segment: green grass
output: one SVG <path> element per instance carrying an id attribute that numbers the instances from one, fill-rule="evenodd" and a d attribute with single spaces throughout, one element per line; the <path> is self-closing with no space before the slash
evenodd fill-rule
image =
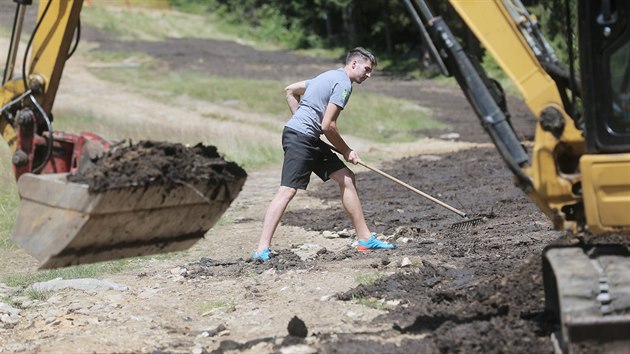
<path id="1" fill-rule="evenodd" d="M 9 251 L 15 249 L 15 244 L 11 238 L 13 226 L 17 212 L 19 200 L 16 183 L 12 168 L 11 159 L 12 153 L 6 144 L 1 144 L 0 153 L 0 183 L 2 187 L 0 190 L 0 252 Z"/>
<path id="2" fill-rule="evenodd" d="M 214 15 L 205 13 L 201 15 L 168 10 L 144 11 L 142 2 L 131 7 L 119 6 L 113 6 L 109 1 L 103 5 L 98 1 L 94 1 L 92 6 L 84 6 L 81 15 L 81 20 L 86 24 L 114 34 L 119 40 L 136 40 L 159 41 L 169 38 L 190 38 L 224 40 L 232 40 L 252 45 L 260 49 L 270 49 L 278 47 L 259 40 L 255 42 L 256 36 L 247 35 L 246 27 L 229 25 L 217 20 Z"/>
<path id="3" fill-rule="evenodd" d="M 361 274 L 357 276 L 356 275 L 355 282 L 356 282 L 361 285 L 370 286 L 376 283 L 376 281 L 382 277 L 383 277 L 383 274 L 379 273 L 370 273 L 366 274 Z"/>
<path id="4" fill-rule="evenodd" d="M 182 95 L 217 104 L 228 104 L 244 111 L 262 113 L 275 117 L 280 122 L 286 121 L 288 112 L 282 91 L 284 84 L 268 80 L 249 80 L 237 78 L 211 77 L 200 75 L 196 73 L 183 73 L 169 72 L 158 74 L 149 66 L 127 70 L 102 68 L 91 70 L 101 78 L 122 83 L 135 87 L 142 92 L 166 100 L 173 100 Z M 347 107 L 339 118 L 338 124 L 342 134 L 349 134 L 379 142 L 409 142 L 417 139 L 417 130 L 443 128 L 442 124 L 429 118 L 426 110 L 412 101 L 369 93 L 355 91 Z M 161 92 L 155 92 L 156 87 L 161 88 Z"/>
<path id="5" fill-rule="evenodd" d="M 239 136 L 237 132 L 225 134 L 211 132 L 211 123 L 208 124 L 208 131 L 184 126 L 172 127 L 132 121 L 127 122 L 109 121 L 93 113 L 67 112 L 62 112 L 56 122 L 54 129 L 73 132 L 88 131 L 96 133 L 108 140 L 114 142 L 123 140 L 136 142 L 142 140 L 151 140 L 175 142 L 194 145 L 200 142 L 206 145 L 216 146 L 225 159 L 235 162 L 245 169 L 250 170 L 278 163 L 282 160 L 282 150 L 273 145 L 262 142 L 252 141 Z"/>
<path id="6" fill-rule="evenodd" d="M 387 309 L 388 306 L 386 305 L 384 301 L 371 297 L 353 297 L 352 299 L 355 303 L 371 308 L 381 310 Z"/>
<path id="7" fill-rule="evenodd" d="M 7 186 L 0 191 L 0 250 L 9 250 L 14 249 L 15 245 L 11 237 L 13 226 L 17 213 L 19 198 L 16 191 L 15 182 L 11 181 L 12 182 L 3 182 L 3 186 Z"/>
<path id="8" fill-rule="evenodd" d="M 198 304 L 198 309 L 201 314 L 204 314 L 216 310 L 221 310 L 227 313 L 234 312 L 236 309 L 236 301 L 233 299 L 221 299 L 223 300 L 205 301 Z"/>
<path id="9" fill-rule="evenodd" d="M 338 122 L 339 128 L 342 133 L 350 134 L 380 142 L 409 142 L 417 139 L 416 131 L 427 129 L 434 129 L 443 128 L 442 124 L 429 118 L 427 110 L 411 101 L 369 93 L 355 92 L 350 100 Z"/>
<path id="10" fill-rule="evenodd" d="M 9 286 L 16 287 L 25 287 L 37 282 L 42 282 L 58 278 L 69 279 L 92 278 L 96 278 L 104 274 L 118 273 L 126 269 L 130 263 L 134 261 L 133 259 L 120 260 L 83 265 L 57 269 L 40 271 L 31 273 L 10 275 L 1 277 L 0 282 L 4 283 Z"/>
<path id="11" fill-rule="evenodd" d="M 32 300 L 45 301 L 54 293 L 51 291 L 39 291 L 31 288 L 27 288 L 26 290 L 25 288 L 25 294 L 28 298 Z"/>
<path id="12" fill-rule="evenodd" d="M 160 99 L 173 100 L 180 96 L 186 96 L 232 107 L 240 110 L 278 115 L 280 120 L 286 119 L 288 112 L 283 92 L 284 84 L 269 80 L 249 80 L 238 78 L 214 77 L 206 76 L 193 72 L 182 73 L 169 71 L 165 72 L 156 72 L 155 65 L 144 65 L 140 68 L 125 69 L 115 68 L 94 68 L 90 70 L 100 78 L 132 86 L 153 97 L 160 97 Z M 159 93 L 155 88 L 160 87 Z"/>
<path id="13" fill-rule="evenodd" d="M 81 15 L 81 19 L 85 24 L 113 33 L 121 40 L 140 40 L 157 41 L 169 38 L 186 38 L 227 39 L 227 36 L 217 31 L 215 26 L 209 17 L 189 14 L 173 11 L 145 11 L 135 8 L 100 6 L 96 1 L 94 6 L 84 6 Z"/>

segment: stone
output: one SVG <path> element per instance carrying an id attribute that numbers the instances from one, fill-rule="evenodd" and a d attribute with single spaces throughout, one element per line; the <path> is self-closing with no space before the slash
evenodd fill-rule
<path id="1" fill-rule="evenodd" d="M 304 321 L 299 318 L 295 316 L 289 321 L 287 329 L 289 334 L 289 335 L 297 337 L 304 338 L 308 335 L 308 330 Z"/>
<path id="2" fill-rule="evenodd" d="M 84 291 L 88 293 L 98 293 L 107 290 L 126 291 L 130 289 L 125 285 L 118 284 L 107 280 L 101 280 L 88 278 L 80 279 L 71 279 L 65 280 L 61 278 L 57 278 L 49 281 L 35 283 L 31 285 L 31 288 L 36 291 L 44 292 L 49 291 L 56 291 L 69 288 Z"/>

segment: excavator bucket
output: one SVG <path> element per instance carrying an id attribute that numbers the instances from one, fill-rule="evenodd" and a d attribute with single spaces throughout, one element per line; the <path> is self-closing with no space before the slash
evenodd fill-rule
<path id="1" fill-rule="evenodd" d="M 67 173 L 59 174 L 37 175 L 28 173 L 21 176 L 17 184 L 21 200 L 13 236 L 17 244 L 40 261 L 40 268 L 56 268 L 80 264 L 183 250 L 190 248 L 215 224 L 239 193 L 246 179 L 246 173 L 232 162 L 227 169 L 223 160 L 219 173 L 200 170 L 199 176 L 186 180 L 169 180 L 152 178 L 150 182 L 144 183 L 132 182 L 122 186 L 97 184 L 70 182 Z M 136 151 L 118 161 L 148 160 Z M 206 162 L 199 166 L 212 165 Z M 103 176 L 102 170 L 96 174 Z"/>

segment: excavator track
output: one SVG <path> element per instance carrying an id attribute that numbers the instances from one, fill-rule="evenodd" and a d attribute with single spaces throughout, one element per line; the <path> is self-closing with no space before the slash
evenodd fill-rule
<path id="1" fill-rule="evenodd" d="M 627 247 L 622 245 L 599 245 L 590 247 L 549 246 L 543 253 L 543 274 L 547 309 L 554 313 L 560 324 L 560 330 L 554 336 L 557 351 L 562 353 L 623 352 L 630 348 L 630 275 L 627 271 L 630 267 L 630 253 Z"/>

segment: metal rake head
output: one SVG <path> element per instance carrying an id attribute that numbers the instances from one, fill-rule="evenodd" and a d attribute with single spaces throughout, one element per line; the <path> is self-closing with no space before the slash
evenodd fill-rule
<path id="1" fill-rule="evenodd" d="M 467 217 L 463 220 L 452 224 L 450 228 L 452 230 L 462 230 L 470 228 L 482 222 L 484 218 L 480 216 L 481 217 L 475 217 L 471 218 Z"/>

